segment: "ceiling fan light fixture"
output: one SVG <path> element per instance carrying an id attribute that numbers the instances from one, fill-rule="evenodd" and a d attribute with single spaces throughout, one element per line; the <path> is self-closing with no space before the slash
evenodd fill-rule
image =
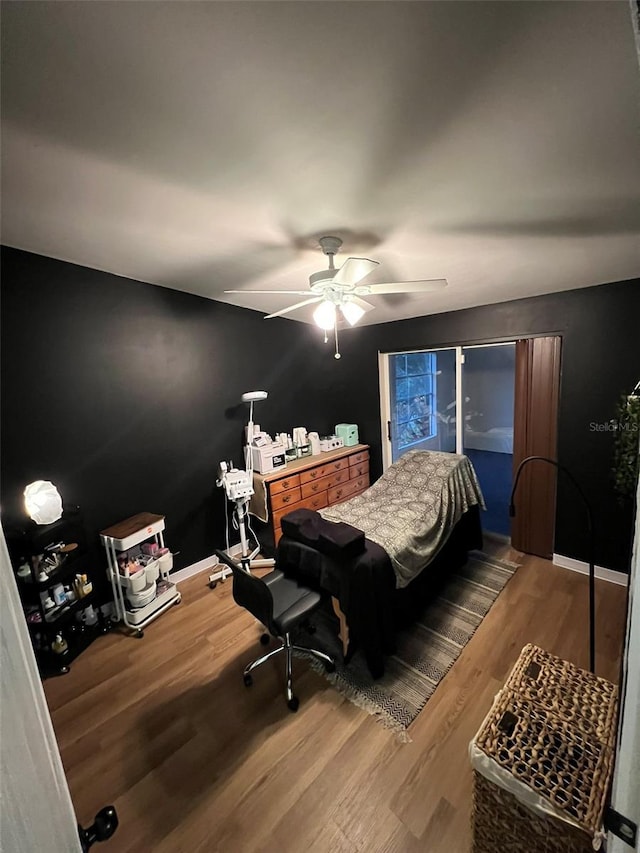
<path id="1" fill-rule="evenodd" d="M 334 328 L 336 320 L 336 309 L 334 303 L 328 300 L 323 300 L 318 306 L 313 313 L 314 322 L 322 329 L 326 331 Z"/>
<path id="2" fill-rule="evenodd" d="M 365 312 L 364 309 L 355 303 L 350 301 L 347 301 L 340 306 L 341 312 L 349 324 L 353 326 L 361 319 Z"/>

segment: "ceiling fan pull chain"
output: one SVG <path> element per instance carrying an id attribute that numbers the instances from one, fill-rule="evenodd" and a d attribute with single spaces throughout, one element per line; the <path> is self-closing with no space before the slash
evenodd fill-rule
<path id="1" fill-rule="evenodd" d="M 338 346 L 338 334 L 337 319 L 336 315 L 336 321 L 334 325 L 335 345 L 335 350 L 334 359 L 340 359 L 341 357 Z"/>

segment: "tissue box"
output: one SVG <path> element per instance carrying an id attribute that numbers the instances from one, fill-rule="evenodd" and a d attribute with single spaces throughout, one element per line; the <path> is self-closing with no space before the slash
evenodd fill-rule
<path id="1" fill-rule="evenodd" d="M 357 445 L 359 443 L 358 426 L 354 424 L 341 423 L 336 425 L 335 429 L 335 433 L 338 437 L 342 438 L 344 442 L 344 446 L 348 447 Z"/>
<path id="2" fill-rule="evenodd" d="M 263 474 L 282 467 L 286 464 L 285 459 L 285 449 L 283 445 L 279 443 L 270 444 L 258 447 L 254 446 L 251 447 L 253 470 Z"/>

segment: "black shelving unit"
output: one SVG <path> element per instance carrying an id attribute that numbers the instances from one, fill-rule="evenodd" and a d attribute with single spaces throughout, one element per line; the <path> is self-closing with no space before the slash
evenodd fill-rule
<path id="1" fill-rule="evenodd" d="M 46 609 L 43 598 L 47 596 L 53 599 L 52 590 L 58 584 L 73 588 L 76 575 L 86 575 L 88 581 L 94 584 L 81 514 L 77 508 L 69 510 L 65 509 L 62 518 L 48 525 L 37 525 L 31 521 L 7 531 L 7 541 L 18 588 L 32 642 L 42 677 L 67 673 L 71 662 L 81 654 L 96 637 L 108 630 L 108 622 L 100 616 L 97 624 L 89 626 L 77 620 L 77 614 L 96 601 L 96 588 L 81 596 L 74 590 L 75 598 Z M 46 572 L 48 578 L 41 580 L 40 575 L 44 568 L 44 557 L 51 552 L 50 545 L 75 543 L 77 547 L 65 554 L 60 565 Z M 67 643 L 64 651 L 55 651 L 57 634 Z M 26 565 L 30 568 L 28 573 L 19 570 Z"/>

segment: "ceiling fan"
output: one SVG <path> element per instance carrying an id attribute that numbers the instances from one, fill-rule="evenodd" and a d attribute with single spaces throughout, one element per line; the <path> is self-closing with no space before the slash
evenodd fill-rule
<path id="1" fill-rule="evenodd" d="M 335 358 L 340 358 L 338 347 L 338 322 L 340 314 L 353 327 L 366 312 L 376 307 L 360 297 L 387 294 L 420 293 L 445 288 L 448 282 L 444 279 L 410 281 L 374 284 L 360 284 L 380 263 L 366 258 L 348 257 L 340 268 L 335 268 L 334 259 L 343 242 L 338 236 L 324 236 L 319 239 L 320 247 L 329 260 L 328 269 L 313 273 L 309 278 L 310 290 L 260 290 L 256 291 L 240 290 L 229 290 L 224 293 L 290 294 L 310 297 L 279 311 L 266 315 L 265 319 L 282 316 L 305 306 L 318 303 L 313 315 L 315 323 L 325 331 L 325 342 L 328 331 L 333 330 L 336 344 Z"/>

